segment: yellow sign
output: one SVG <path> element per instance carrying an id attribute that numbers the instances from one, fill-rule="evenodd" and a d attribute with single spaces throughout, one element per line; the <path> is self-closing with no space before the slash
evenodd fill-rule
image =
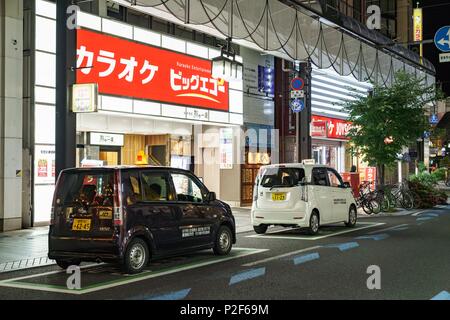
<path id="1" fill-rule="evenodd" d="M 414 41 L 422 41 L 423 39 L 423 22 L 422 9 L 420 8 L 416 8 L 417 9 L 414 9 L 413 16 L 414 22 L 413 21 L 414 36 L 413 34 Z"/>
<path id="2" fill-rule="evenodd" d="M 148 165 L 148 158 L 144 151 L 140 151 L 137 156 L 137 160 L 135 164 L 138 165 Z"/>

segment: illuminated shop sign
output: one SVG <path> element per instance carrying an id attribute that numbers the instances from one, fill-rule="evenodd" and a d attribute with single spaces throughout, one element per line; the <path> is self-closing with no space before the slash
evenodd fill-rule
<path id="1" fill-rule="evenodd" d="M 101 133 L 95 132 L 91 132 L 90 135 L 90 143 L 91 145 L 104 146 L 120 146 L 120 147 L 124 146 L 124 135 L 118 134 Z"/>
<path id="2" fill-rule="evenodd" d="M 161 102 L 192 106 L 223 111 L 229 111 L 229 84 L 223 80 L 212 78 L 211 72 L 212 66 L 211 61 L 182 54 L 99 33 L 81 29 L 77 31 L 77 83 L 98 83 L 99 94 L 122 96 Z"/>
<path id="3" fill-rule="evenodd" d="M 312 116 L 311 132 L 311 136 L 316 137 L 325 137 L 333 139 L 340 139 L 349 140 L 347 135 L 352 126 L 351 122 L 339 119 L 325 117 L 319 116 Z"/>
<path id="4" fill-rule="evenodd" d="M 220 169 L 232 169 L 233 167 L 233 129 L 231 128 L 221 128 L 220 131 L 220 145 L 219 149 L 220 155 Z"/>
<path id="5" fill-rule="evenodd" d="M 420 8 L 415 8 L 413 12 L 414 21 L 413 25 L 414 33 L 414 41 L 422 41 L 423 39 L 423 26 L 422 13 L 422 9 Z"/>
<path id="6" fill-rule="evenodd" d="M 98 89 L 96 84 L 92 84 L 88 83 L 89 84 L 77 84 L 72 86 L 72 112 L 77 113 L 88 113 L 97 112 L 98 104 Z"/>

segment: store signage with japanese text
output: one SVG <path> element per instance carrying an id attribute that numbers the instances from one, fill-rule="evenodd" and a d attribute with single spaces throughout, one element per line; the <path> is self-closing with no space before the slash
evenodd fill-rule
<path id="1" fill-rule="evenodd" d="M 54 184 L 56 176 L 55 171 L 55 146 L 37 145 L 35 147 L 35 165 L 34 169 L 35 175 L 35 184 Z"/>
<path id="2" fill-rule="evenodd" d="M 212 65 L 211 61 L 123 39 L 91 31 L 80 29 L 77 33 L 77 83 L 97 83 L 99 93 L 107 95 L 123 96 L 160 102 L 177 104 L 224 111 L 229 111 L 229 84 L 223 80 L 212 78 L 211 73 Z"/>
<path id="3" fill-rule="evenodd" d="M 327 123 L 323 121 L 313 121 L 311 124 L 311 136 L 314 137 L 327 137 Z"/>
<path id="4" fill-rule="evenodd" d="M 91 145 L 104 146 L 120 146 L 120 147 L 124 146 L 124 135 L 119 134 L 101 133 L 95 132 L 91 132 L 90 135 L 90 143 Z"/>
<path id="5" fill-rule="evenodd" d="M 325 137 L 333 139 L 340 139 L 349 140 L 347 135 L 352 126 L 351 122 L 339 119 L 325 117 L 319 116 L 312 116 L 312 122 L 311 137 Z M 326 126 L 326 134 L 323 134 L 323 126 Z"/>
<path id="6" fill-rule="evenodd" d="M 233 129 L 231 128 L 221 128 L 220 131 L 220 146 L 219 150 L 220 156 L 220 169 L 232 169 L 233 167 Z"/>
<path id="7" fill-rule="evenodd" d="M 423 40 L 423 30 L 422 9 L 420 8 L 415 8 L 413 12 L 413 16 L 414 20 L 413 25 L 414 33 L 413 38 L 414 36 L 414 41 L 418 42 Z"/>
<path id="8" fill-rule="evenodd" d="M 72 86 L 72 112 L 77 113 L 90 113 L 97 112 L 98 104 L 98 89 L 97 84 L 93 83 L 88 83 L 86 84 L 76 84 Z"/>

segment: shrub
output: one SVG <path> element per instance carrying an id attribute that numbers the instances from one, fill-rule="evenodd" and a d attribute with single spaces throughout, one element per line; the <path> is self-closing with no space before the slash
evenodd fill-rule
<path id="1" fill-rule="evenodd" d="M 431 173 L 431 174 L 436 180 L 437 181 L 444 181 L 446 178 L 446 173 L 447 169 L 445 168 L 440 168 Z"/>
<path id="2" fill-rule="evenodd" d="M 439 204 L 447 204 L 447 194 L 441 191 L 434 188 L 432 184 L 425 183 L 419 179 L 415 179 L 408 182 L 409 189 L 413 195 L 415 206 L 418 208 L 431 208 Z"/>
<path id="3" fill-rule="evenodd" d="M 409 179 L 410 181 L 419 183 L 420 184 L 426 185 L 431 187 L 436 184 L 438 180 L 437 180 L 436 176 L 425 171 L 414 175 L 411 175 Z"/>

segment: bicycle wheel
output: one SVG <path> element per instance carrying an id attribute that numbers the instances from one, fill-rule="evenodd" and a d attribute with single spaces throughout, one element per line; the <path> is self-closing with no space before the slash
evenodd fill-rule
<path id="1" fill-rule="evenodd" d="M 390 209 L 391 205 L 388 197 L 386 196 L 384 196 L 381 202 L 381 211 L 384 212 L 388 212 Z"/>
<path id="2" fill-rule="evenodd" d="M 414 200 L 411 194 L 407 193 L 403 193 L 402 197 L 401 197 L 400 201 L 402 208 L 409 210 L 411 210 L 414 206 Z"/>
<path id="3" fill-rule="evenodd" d="M 369 215 L 373 214 L 373 209 L 370 201 L 365 201 L 361 203 L 361 206 L 364 212 Z"/>
<path id="4" fill-rule="evenodd" d="M 381 204 L 375 199 L 374 199 L 370 201 L 372 208 L 372 213 L 377 214 L 381 212 Z"/>

